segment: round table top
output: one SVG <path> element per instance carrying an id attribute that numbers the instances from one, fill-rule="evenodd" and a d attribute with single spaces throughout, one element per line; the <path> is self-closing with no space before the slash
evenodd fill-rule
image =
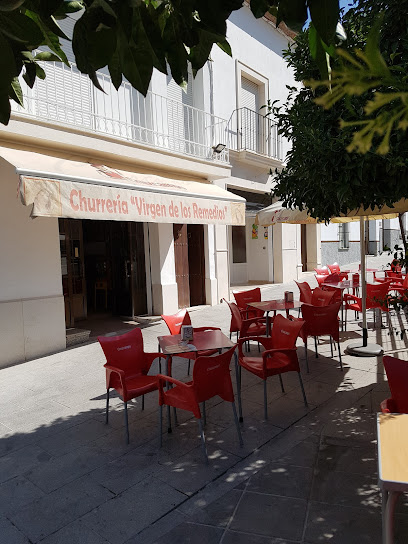
<path id="1" fill-rule="evenodd" d="M 285 299 L 276 299 L 278 300 L 262 301 L 258 302 L 248 303 L 248 306 L 267 312 L 272 311 L 287 310 L 300 308 L 303 303 L 299 301 L 295 300 L 291 302 L 286 302 Z"/>

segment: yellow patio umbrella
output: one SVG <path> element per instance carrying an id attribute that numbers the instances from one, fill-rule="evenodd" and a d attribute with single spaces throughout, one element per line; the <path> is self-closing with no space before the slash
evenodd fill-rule
<path id="1" fill-rule="evenodd" d="M 408 199 L 402 199 L 390 207 L 387 206 L 363 209 L 363 207 L 353 210 L 346 214 L 331 218 L 329 222 L 338 223 L 343 223 L 356 221 L 360 221 L 360 245 L 361 267 L 362 301 L 362 314 L 363 318 L 362 322 L 363 336 L 362 340 L 354 342 L 348 345 L 347 350 L 350 354 L 361 356 L 366 356 L 381 355 L 383 351 L 382 347 L 376 344 L 368 344 L 367 322 L 366 315 L 366 277 L 364 233 L 365 220 L 389 219 L 398 217 L 399 214 L 408 211 Z M 302 224 L 313 224 L 321 222 L 317 219 L 310 216 L 307 210 L 300 210 L 297 208 L 290 209 L 284 207 L 282 202 L 276 202 L 260 211 L 256 216 L 255 223 L 264 226 L 268 226 L 281 223 Z"/>

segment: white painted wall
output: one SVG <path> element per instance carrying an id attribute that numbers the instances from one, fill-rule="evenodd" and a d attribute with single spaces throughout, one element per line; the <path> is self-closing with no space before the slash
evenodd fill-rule
<path id="1" fill-rule="evenodd" d="M 49 218 L 38 218 L 34 220 L 30 218 L 30 208 L 23 206 L 17 195 L 18 178 L 13 167 L 1 159 L 0 164 L 0 311 L 0 366 L 30 359 L 65 347 L 65 319 L 61 277 L 58 220 Z"/>

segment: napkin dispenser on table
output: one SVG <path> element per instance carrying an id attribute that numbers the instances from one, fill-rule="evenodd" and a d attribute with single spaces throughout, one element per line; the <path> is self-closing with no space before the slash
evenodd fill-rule
<path id="1" fill-rule="evenodd" d="M 289 291 L 285 291 L 284 295 L 284 299 L 286 303 L 290 303 L 294 301 L 294 297 L 293 292 Z"/>

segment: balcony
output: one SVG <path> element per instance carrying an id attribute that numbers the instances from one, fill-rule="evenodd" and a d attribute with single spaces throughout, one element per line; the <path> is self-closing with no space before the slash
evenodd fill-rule
<path id="1" fill-rule="evenodd" d="M 273 120 L 245 107 L 234 110 L 228 123 L 229 149 L 240 152 L 250 152 L 250 154 L 256 154 L 277 161 L 282 161 L 282 138 L 278 133 L 277 125 Z"/>
<path id="2" fill-rule="evenodd" d="M 95 88 L 86 75 L 80 73 L 73 62 L 70 68 L 61 63 L 41 63 L 47 75 L 45 80 L 37 80 L 32 90 L 22 81 L 24 109 L 13 102 L 12 111 L 19 115 L 57 124 L 76 128 L 99 134 L 105 135 L 182 155 L 224 164 L 229 162 L 228 146 L 220 153 L 214 153 L 213 147 L 220 143 L 227 143 L 227 121 L 201 110 L 150 92 L 144 97 L 125 81 L 117 92 L 106 73 L 98 72 L 97 76 L 105 94 Z"/>

